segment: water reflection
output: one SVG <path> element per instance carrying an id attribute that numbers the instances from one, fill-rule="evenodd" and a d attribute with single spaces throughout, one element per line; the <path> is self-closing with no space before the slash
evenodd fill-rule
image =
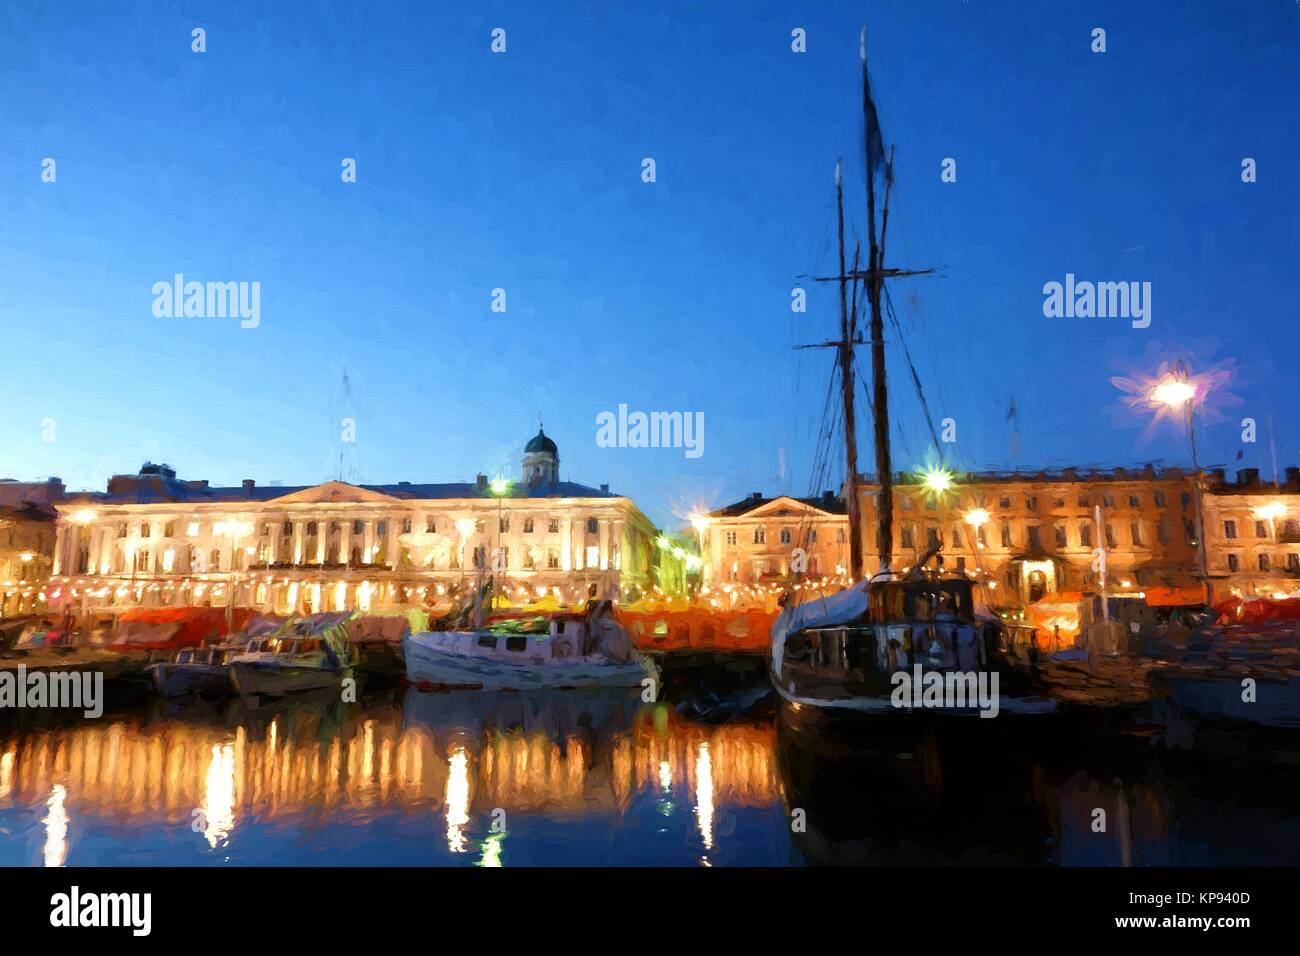
<path id="1" fill-rule="evenodd" d="M 1286 850 L 1300 844 L 1300 764 L 1293 741 L 1217 731 L 1165 713 L 1157 726 L 1093 727 L 1072 719 L 876 722 L 867 727 L 827 726 L 815 715 L 782 707 L 776 719 L 709 725 L 688 722 L 666 704 L 644 705 L 631 694 L 426 694 L 411 689 L 360 706 L 312 700 L 256 710 L 151 706 L 41 730 L 0 731 L 0 864 L 439 863 L 465 865 L 573 864 L 782 865 L 791 863 L 1152 865 L 1293 863 Z"/>

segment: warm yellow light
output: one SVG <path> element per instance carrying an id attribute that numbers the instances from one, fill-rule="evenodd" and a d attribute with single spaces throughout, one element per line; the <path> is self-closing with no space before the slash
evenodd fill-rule
<path id="1" fill-rule="evenodd" d="M 692 526 L 697 532 L 702 532 L 708 527 L 712 520 L 709 516 L 701 514 L 693 514 L 688 518 Z"/>
<path id="2" fill-rule="evenodd" d="M 502 478 L 492 479 L 490 483 L 491 494 L 498 496 L 503 496 L 509 493 L 511 483 L 508 479 Z"/>
<path id="3" fill-rule="evenodd" d="M 1197 389 L 1184 379 L 1176 377 L 1170 377 L 1163 380 L 1153 388 L 1150 394 L 1150 400 L 1154 403 L 1162 404 L 1172 409 L 1179 409 L 1194 398 Z"/>
<path id="4" fill-rule="evenodd" d="M 30 562 L 34 559 L 34 554 L 31 552 L 23 552 L 20 556 L 20 560 L 25 563 Z"/>
<path id="5" fill-rule="evenodd" d="M 978 508 L 967 512 L 965 516 L 966 523 L 977 528 L 987 523 L 990 518 L 988 510 Z"/>
<path id="6" fill-rule="evenodd" d="M 940 494 L 950 491 L 953 487 L 953 473 L 938 467 L 927 469 L 923 474 L 923 484 L 930 493 Z"/>
<path id="7" fill-rule="evenodd" d="M 73 514 L 72 519 L 75 523 L 82 524 L 88 524 L 93 522 L 96 518 L 96 512 L 90 509 L 80 509 Z"/>
<path id="8" fill-rule="evenodd" d="M 1253 509 L 1256 517 L 1271 520 L 1283 517 L 1287 514 L 1287 508 L 1285 504 L 1281 502 L 1272 502 Z"/>
<path id="9" fill-rule="evenodd" d="M 236 539 L 249 534 L 255 529 L 252 522 L 245 521 L 232 520 L 214 523 L 213 529 L 215 534 Z"/>
<path id="10" fill-rule="evenodd" d="M 476 529 L 476 524 L 473 519 L 464 518 L 456 520 L 455 525 L 459 534 L 462 538 L 466 538 Z"/>

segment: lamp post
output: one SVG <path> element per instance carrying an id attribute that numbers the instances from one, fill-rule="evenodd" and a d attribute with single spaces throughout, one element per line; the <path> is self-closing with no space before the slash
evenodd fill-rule
<path id="1" fill-rule="evenodd" d="M 513 484 L 506 478 L 498 478 L 491 481 L 489 486 L 490 492 L 498 501 L 498 524 L 496 556 L 494 562 L 494 570 L 501 572 L 502 579 L 500 588 L 494 587 L 494 592 L 506 594 L 506 566 L 505 553 L 503 549 L 503 499 L 509 495 Z M 496 594 L 494 593 L 493 603 L 496 604 Z"/>
<path id="2" fill-rule="evenodd" d="M 704 539 L 705 533 L 713 520 L 708 516 L 698 513 L 694 513 L 689 516 L 689 520 L 697 535 L 699 554 L 702 560 L 705 552 L 704 545 Z M 707 570 L 710 564 L 706 561 L 701 566 L 701 574 L 703 583 L 707 584 Z"/>
<path id="3" fill-rule="evenodd" d="M 1193 474 L 1194 515 L 1197 544 L 1197 558 L 1198 570 L 1204 586 L 1207 605 L 1212 605 L 1213 593 L 1208 574 L 1207 552 L 1205 538 L 1202 493 L 1202 476 L 1199 465 L 1197 452 L 1194 415 L 1196 399 L 1200 390 L 1199 385 L 1191 376 L 1184 361 L 1179 360 L 1173 371 L 1156 382 L 1147 395 L 1147 400 L 1152 406 L 1183 414 L 1189 437 Z"/>

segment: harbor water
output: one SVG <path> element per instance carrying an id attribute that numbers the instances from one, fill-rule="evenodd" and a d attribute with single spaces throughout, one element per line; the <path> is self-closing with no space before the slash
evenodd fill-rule
<path id="1" fill-rule="evenodd" d="M 162 865 L 401 865 L 490 866 L 569 865 L 795 866 L 817 864 L 1232 865 L 1295 864 L 1300 846 L 1300 745 L 1295 728 L 1218 726 L 1166 704 L 1120 713 L 1087 711 L 991 720 L 903 716 L 881 720 L 835 721 L 782 704 L 703 722 L 669 702 L 643 703 L 638 692 L 503 694 L 423 691 L 395 683 L 368 687 L 359 704 L 311 697 L 253 707 L 240 700 L 182 705 L 144 699 L 108 710 L 98 719 L 10 711 L 0 716 L 0 864 L 9 866 Z"/>

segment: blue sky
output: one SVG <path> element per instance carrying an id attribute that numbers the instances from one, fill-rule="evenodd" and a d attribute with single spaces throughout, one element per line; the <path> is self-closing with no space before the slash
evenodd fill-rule
<path id="1" fill-rule="evenodd" d="M 628 493 L 656 520 L 756 491 L 806 494 L 832 355 L 792 347 L 832 336 L 839 314 L 833 287 L 811 288 L 807 315 L 789 311 L 797 276 L 834 270 L 833 163 L 847 161 L 850 227 L 862 233 L 857 30 L 865 22 L 885 140 L 899 149 L 888 255 L 893 265 L 943 267 L 942 277 L 895 283 L 892 294 L 933 411 L 959 425 L 949 461 L 963 469 L 1186 460 L 1186 437 L 1117 414 L 1112 376 L 1187 351 L 1199 365 L 1231 363 L 1238 408 L 1200 426 L 1203 463 L 1271 467 L 1300 462 L 1294 359 L 1300 345 L 1296 282 L 1300 5 L 1289 1 L 1160 3 L 965 3 L 678 3 L 321 4 L 309 15 L 252 3 L 0 3 L 0 475 L 28 479 L 60 474 L 70 486 L 102 488 L 107 475 L 165 459 L 185 477 L 306 483 L 340 475 L 369 482 L 465 480 L 479 471 L 513 476 L 540 413 L 560 447 L 563 477 Z M 1152 327 L 1139 331 L 1120 319 L 1045 319 L 1041 286 L 1070 272 L 1082 279 L 1152 282 Z M 151 287 L 181 272 L 189 279 L 261 282 L 261 326 L 220 318 L 155 318 Z M 597 448 L 596 415 L 618 407 L 705 413 L 705 451 Z M 896 342 L 891 345 L 896 467 L 924 460 L 927 434 Z M 1006 411 L 1015 396 L 1021 453 L 1013 459 Z M 1261 441 L 1242 445 L 1239 418 L 1257 417 Z M 356 418 L 357 443 L 341 445 L 339 418 Z M 1241 183 L 1242 157 L 1257 159 L 1259 182 Z M 342 158 L 357 159 L 358 182 L 340 182 Z M 872 464 L 865 404 L 861 421 L 864 470 Z M 1091 29 L 1107 29 L 1107 53 L 1091 53 Z M 507 53 L 489 51 L 492 28 L 507 30 Z M 190 51 L 192 28 L 207 29 L 207 53 Z M 944 157 L 957 159 L 957 183 L 939 181 Z M 657 183 L 641 182 L 642 158 L 656 159 Z M 807 30 L 807 53 L 790 51 L 793 28 Z M 43 158 L 57 160 L 57 182 L 41 182 Z M 496 287 L 507 290 L 507 313 L 489 308 Z"/>

